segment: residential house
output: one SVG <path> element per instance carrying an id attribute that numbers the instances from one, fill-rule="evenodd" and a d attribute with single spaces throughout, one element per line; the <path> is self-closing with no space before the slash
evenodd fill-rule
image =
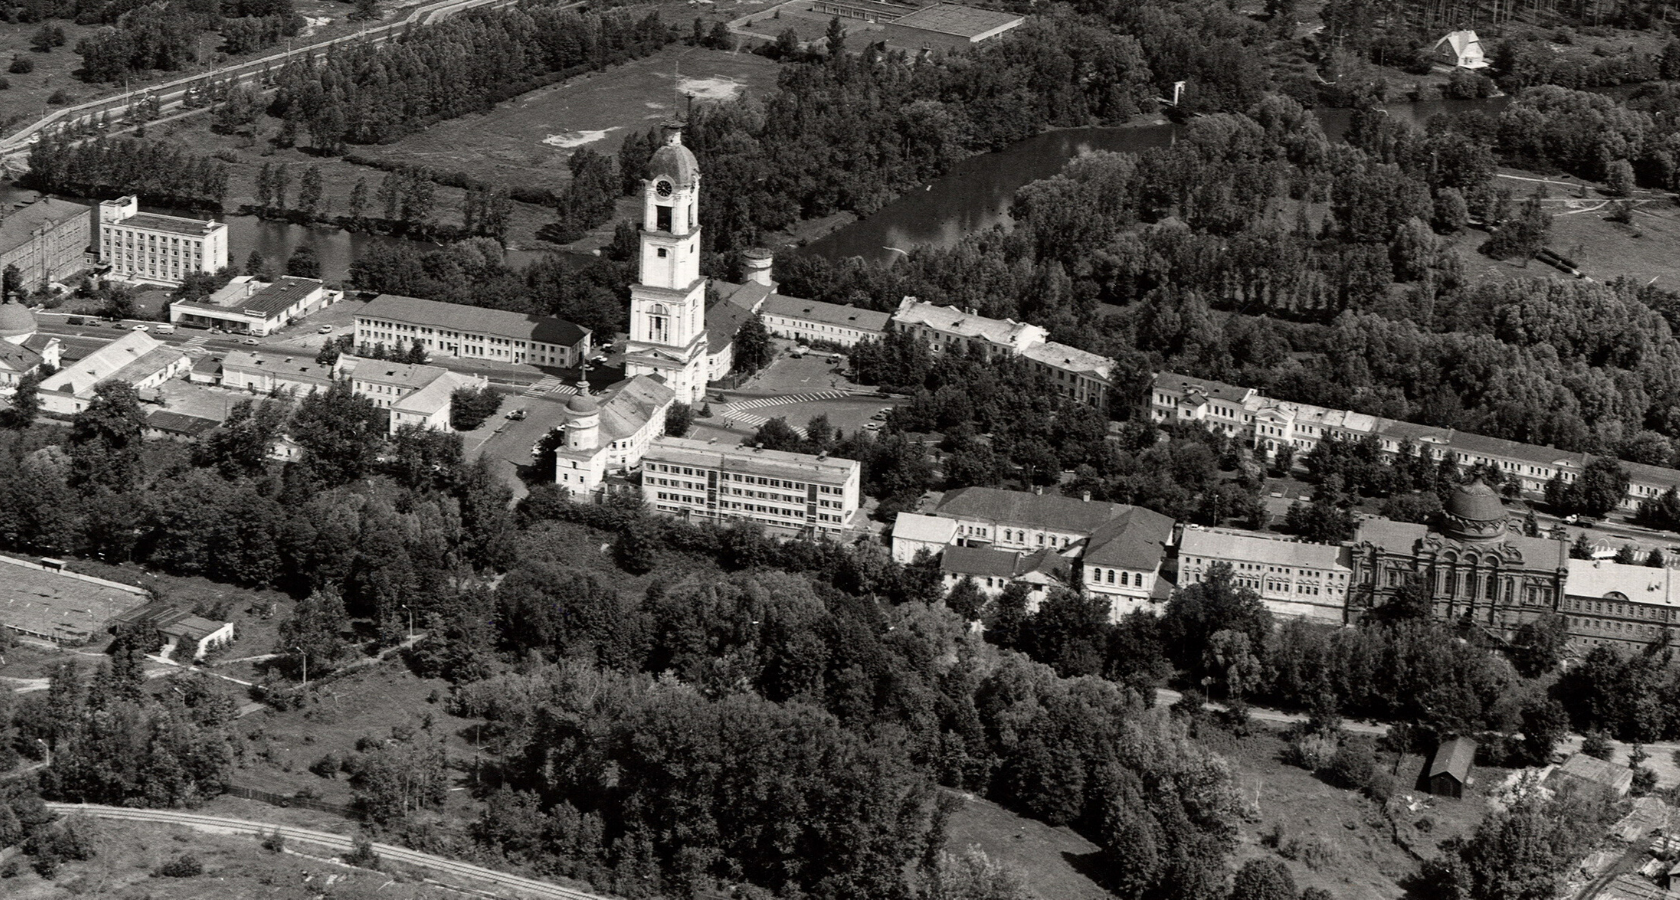
<path id="1" fill-rule="evenodd" d="M 918 554 L 924 552 L 936 557 L 956 541 L 958 525 L 955 520 L 943 517 L 900 512 L 895 518 L 892 530 L 892 557 L 897 563 L 906 564 L 914 561 Z"/>
<path id="2" fill-rule="evenodd" d="M 1486 58 L 1480 41 L 1476 32 L 1472 30 L 1459 30 L 1448 33 L 1437 41 L 1431 48 L 1431 56 L 1437 62 L 1453 67 L 1472 70 L 1487 68 L 1489 64 Z"/>
<path id="3" fill-rule="evenodd" d="M 1170 595 L 1170 584 L 1161 572 L 1173 542 L 1173 519 L 1142 507 L 1126 507 L 1120 514 L 1098 525 L 1087 538 L 1078 559 L 1080 573 L 1079 582 L 1091 595 L 1107 599 L 1111 605 L 1110 616 L 1113 620 L 1136 610 L 1160 611 Z"/>

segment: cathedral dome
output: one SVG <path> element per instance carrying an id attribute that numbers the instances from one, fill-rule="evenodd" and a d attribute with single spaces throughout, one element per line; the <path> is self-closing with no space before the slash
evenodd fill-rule
<path id="1" fill-rule="evenodd" d="M 665 143 L 652 154 L 647 167 L 648 180 L 669 179 L 677 189 L 691 187 L 697 183 L 699 167 L 695 156 L 681 141 L 682 126 L 673 124 L 665 126 Z"/>
<path id="2" fill-rule="evenodd" d="M 0 339 L 19 343 L 36 333 L 38 329 L 36 320 L 32 312 L 22 304 L 8 299 L 0 303 Z"/>
<path id="3" fill-rule="evenodd" d="M 1445 505 L 1443 512 L 1445 530 L 1452 536 L 1469 539 L 1485 539 L 1497 537 L 1503 533 L 1506 523 L 1506 513 L 1502 502 L 1493 489 L 1479 479 L 1470 484 L 1455 486 Z"/>
<path id="4" fill-rule="evenodd" d="M 598 414 L 599 410 L 598 404 L 593 397 L 580 393 L 571 397 L 566 406 L 566 410 L 570 413 L 578 416 Z"/>

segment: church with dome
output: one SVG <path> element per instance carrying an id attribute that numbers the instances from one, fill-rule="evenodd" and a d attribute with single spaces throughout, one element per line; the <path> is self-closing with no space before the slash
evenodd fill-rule
<path id="1" fill-rule="evenodd" d="M 677 395 L 664 382 L 647 375 L 634 375 L 611 386 L 598 395 L 591 393 L 587 381 L 580 381 L 576 393 L 566 400 L 553 436 L 556 443 L 554 481 L 563 490 L 578 500 L 595 498 L 610 478 L 638 468 L 651 443 L 665 433 L 667 415 Z"/>
<path id="2" fill-rule="evenodd" d="M 28 307 L 14 298 L 5 298 L 0 304 L 0 397 L 9 397 L 22 379 L 45 364 L 56 368 L 60 365 L 61 343 L 57 337 L 39 334 L 35 317 Z"/>
<path id="3" fill-rule="evenodd" d="M 1348 621 L 1388 602 L 1402 585 L 1414 580 L 1429 587 L 1434 617 L 1474 627 L 1499 640 L 1509 640 L 1520 626 L 1558 608 L 1568 574 L 1568 545 L 1562 538 L 1525 536 L 1495 491 L 1480 480 L 1454 488 L 1437 519 L 1428 525 L 1369 518 L 1361 522 L 1351 544 L 1352 586 L 1348 593 Z"/>

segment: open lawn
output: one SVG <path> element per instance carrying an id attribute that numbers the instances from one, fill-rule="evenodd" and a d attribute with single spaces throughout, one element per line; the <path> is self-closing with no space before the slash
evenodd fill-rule
<path id="1" fill-rule="evenodd" d="M 87 861 L 66 863 L 53 881 L 42 879 L 25 864 L 20 874 L 5 881 L 0 893 L 10 900 L 63 900 L 74 897 L 115 898 L 169 897 L 173 900 L 359 900 L 376 897 L 382 900 L 453 900 L 462 894 L 441 886 L 421 883 L 422 873 L 371 871 L 332 862 L 333 852 L 304 842 L 289 842 L 282 853 L 264 849 L 256 838 L 245 836 L 221 835 L 172 825 L 87 819 L 85 826 L 94 837 L 95 856 Z M 202 863 L 203 873 L 193 877 L 163 877 L 156 870 L 187 853 Z"/>
<path id="2" fill-rule="evenodd" d="M 500 105 L 490 112 L 444 122 L 386 146 L 354 148 L 353 152 L 375 159 L 424 166 L 440 172 L 464 171 L 474 177 L 510 186 L 559 189 L 571 180 L 566 160 L 582 146 L 607 154 L 616 153 L 628 132 L 650 128 L 671 117 L 686 94 L 693 94 L 695 105 L 731 100 L 744 95 L 760 97 L 774 89 L 780 66 L 760 56 L 675 45 L 656 55 L 525 94 Z"/>
<path id="3" fill-rule="evenodd" d="M 950 817 L 947 852 L 957 853 L 976 846 L 995 862 L 1003 863 L 1019 871 L 1037 896 L 1059 900 L 1104 900 L 1112 896 L 1088 875 L 1099 847 L 1067 828 L 1051 826 L 1016 814 L 994 803 L 964 794 L 964 804 Z"/>

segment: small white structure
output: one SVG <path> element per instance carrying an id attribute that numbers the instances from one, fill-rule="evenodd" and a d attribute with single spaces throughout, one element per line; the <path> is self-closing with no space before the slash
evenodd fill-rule
<path id="1" fill-rule="evenodd" d="M 1473 30 L 1460 30 L 1449 33 L 1436 42 L 1431 49 L 1431 55 L 1438 62 L 1454 67 L 1475 70 L 1488 67 L 1478 36 Z"/>
<path id="2" fill-rule="evenodd" d="M 956 541 L 958 525 L 957 521 L 949 518 L 911 513 L 899 513 L 895 519 L 892 532 L 892 557 L 897 563 L 906 564 L 912 562 L 922 550 L 936 556 Z"/>

